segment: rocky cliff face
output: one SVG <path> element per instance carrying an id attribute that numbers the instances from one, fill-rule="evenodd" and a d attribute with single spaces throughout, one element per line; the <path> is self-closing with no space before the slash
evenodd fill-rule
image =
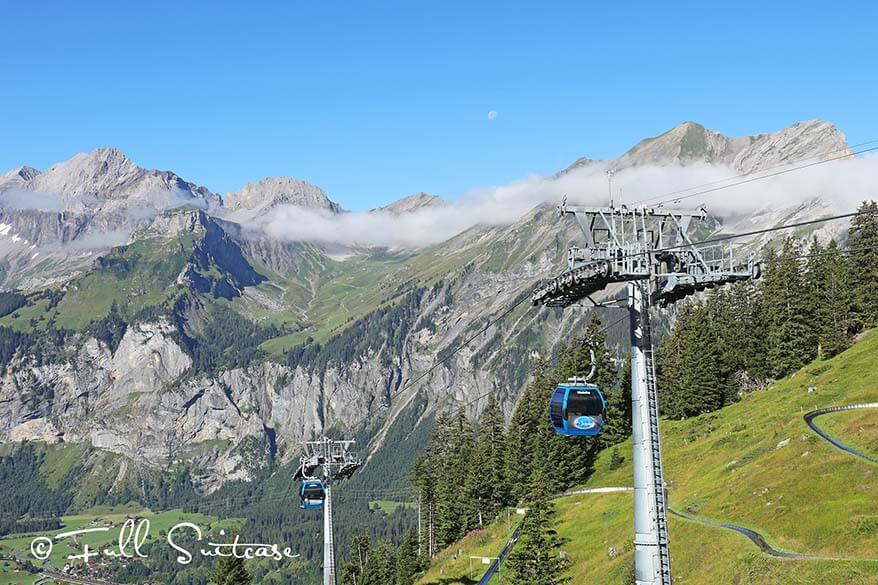
<path id="1" fill-rule="evenodd" d="M 0 174 L 0 191 L 16 188 L 24 189 L 39 173 L 39 170 L 27 166 L 23 166 Z"/>
<path id="2" fill-rule="evenodd" d="M 153 323 L 140 323 L 130 327 L 114 353 L 102 343 L 90 338 L 68 359 L 63 362 L 39 366 L 31 365 L 26 357 L 13 363 L 0 381 L 0 408 L 3 412 L 0 434 L 4 441 L 39 440 L 50 442 L 87 442 L 99 448 L 122 455 L 142 465 L 164 466 L 184 457 L 205 458 L 203 454 L 190 451 L 198 445 L 211 442 L 228 445 L 226 449 L 217 449 L 204 461 L 197 461 L 203 470 L 205 488 L 209 490 L 230 478 L 249 478 L 245 463 L 234 447 L 249 436 L 264 440 L 263 428 L 256 414 L 242 413 L 238 400 L 243 404 L 253 398 L 251 379 L 229 372 L 227 385 L 218 380 L 194 379 L 184 383 L 181 378 L 193 363 L 172 337 L 176 329 L 165 320 Z M 30 400 L 34 388 L 52 388 L 52 399 L 38 404 Z"/>
<path id="3" fill-rule="evenodd" d="M 214 296 L 229 299 L 241 296 L 245 287 L 256 285 L 265 280 L 248 262 L 239 246 L 220 225 L 202 210 L 184 210 L 162 213 L 146 230 L 136 235 L 143 238 L 154 237 L 165 239 L 180 237 L 181 233 L 196 237 L 195 245 L 187 259 L 185 268 L 178 277 L 177 282 L 189 290 L 200 293 L 210 293 Z"/>

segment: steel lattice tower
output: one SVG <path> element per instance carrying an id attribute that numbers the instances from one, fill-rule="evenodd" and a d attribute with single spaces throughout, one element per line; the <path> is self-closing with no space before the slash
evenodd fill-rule
<path id="1" fill-rule="evenodd" d="M 321 440 L 305 442 L 304 452 L 300 459 L 300 465 L 294 475 L 294 480 L 299 481 L 316 477 L 316 473 L 321 470 L 325 492 L 323 511 L 323 542 L 324 546 L 323 563 L 323 585 L 336 585 L 336 575 L 332 505 L 332 486 L 336 481 L 348 478 L 362 463 L 361 459 L 348 451 L 356 442 L 352 440 L 335 440 L 325 437 Z"/>
<path id="2" fill-rule="evenodd" d="M 628 306 L 630 321 L 632 373 L 632 429 L 634 480 L 635 575 L 636 585 L 671 585 L 671 563 L 667 524 L 667 507 L 662 465 L 659 423 L 658 393 L 649 310 L 651 304 L 667 305 L 702 290 L 759 276 L 759 265 L 751 258 L 743 263 L 736 261 L 730 244 L 700 247 L 693 243 L 689 233 L 693 220 L 703 224 L 707 218 L 705 210 L 673 210 L 656 207 L 568 207 L 565 202 L 558 208 L 561 217 L 574 216 L 586 241 L 586 248 L 572 247 L 568 253 L 568 267 L 562 274 L 538 287 L 531 296 L 534 305 L 568 307 L 614 283 L 628 283 Z"/>

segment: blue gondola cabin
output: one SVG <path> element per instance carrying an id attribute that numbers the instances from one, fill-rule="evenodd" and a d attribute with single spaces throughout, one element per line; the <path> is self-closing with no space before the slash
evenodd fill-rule
<path id="1" fill-rule="evenodd" d="M 302 482 L 300 489 L 300 507 L 304 509 L 322 509 L 326 495 L 325 488 L 323 482 L 319 480 L 306 480 Z"/>
<path id="2" fill-rule="evenodd" d="M 557 386 L 552 396 L 549 409 L 550 421 L 556 433 L 569 436 L 582 436 L 591 437 L 598 436 L 603 430 L 606 419 L 606 402 L 603 395 L 597 386 L 578 382 L 568 382 Z"/>

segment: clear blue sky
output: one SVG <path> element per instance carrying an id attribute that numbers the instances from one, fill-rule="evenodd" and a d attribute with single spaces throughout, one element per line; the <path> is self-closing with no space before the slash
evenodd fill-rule
<path id="1" fill-rule="evenodd" d="M 878 51 L 874 40 L 878 11 L 874 2 L 645 2 L 497 3 L 463 2 L 169 2 L 165 3 L 83 2 L 17 2 L 4 5 L 0 57 L 0 170 L 26 164 L 40 168 L 98 146 L 116 146 L 144 167 L 170 170 L 222 193 L 264 176 L 288 175 L 313 181 L 349 209 L 369 208 L 420 190 L 452 198 L 472 188 L 504 183 L 531 173 L 550 174 L 583 154 L 597 159 L 616 156 L 640 139 L 690 119 L 731 135 L 774 130 L 798 120 L 818 117 L 836 121 L 852 143 L 878 138 Z"/>

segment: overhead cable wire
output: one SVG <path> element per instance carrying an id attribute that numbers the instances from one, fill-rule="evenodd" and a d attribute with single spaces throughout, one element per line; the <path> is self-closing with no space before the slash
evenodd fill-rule
<path id="1" fill-rule="evenodd" d="M 590 334 L 591 336 L 599 335 L 608 331 L 608 330 L 629 318 L 627 314 L 626 315 L 618 319 L 607 325 L 603 326 Z M 496 390 L 490 390 L 460 405 L 460 407 L 469 406 L 490 395 L 496 393 Z M 594 307 L 586 307 L 590 309 Z"/>
<path id="2" fill-rule="evenodd" d="M 789 257 L 779 257 L 779 256 L 769 260 L 764 259 L 760 262 L 777 262 L 783 260 L 791 259 L 795 260 L 826 256 L 828 255 L 837 254 L 847 255 L 867 251 L 878 250 L 878 245 L 873 246 L 866 246 L 854 248 L 837 248 L 832 250 L 828 249 L 824 249 L 820 252 L 802 254 Z"/>
<path id="3" fill-rule="evenodd" d="M 878 146 L 871 147 L 851 152 L 843 155 L 820 160 L 779 170 L 765 174 L 745 178 L 728 185 L 724 185 L 701 190 L 683 195 L 668 198 L 651 204 L 660 207 L 667 203 L 677 203 L 680 201 L 694 197 L 704 195 L 758 181 L 837 161 L 854 156 L 878 150 Z M 632 205 L 638 205 L 649 202 L 666 196 L 664 195 L 659 195 L 640 200 Z"/>
<path id="4" fill-rule="evenodd" d="M 716 186 L 731 181 L 740 180 L 744 175 L 734 175 L 726 178 L 696 185 L 656 195 L 638 201 L 632 204 L 637 205 L 654 199 L 669 198 L 668 201 L 675 201 L 681 198 L 672 196 L 687 194 L 690 191 Z M 878 139 L 874 139 L 824 153 L 824 155 L 834 154 L 840 152 L 845 152 L 844 155 L 831 159 L 838 160 L 873 150 L 872 148 L 861 151 L 856 151 L 858 148 L 872 144 L 878 143 Z M 759 173 L 765 173 L 776 170 L 787 169 L 790 164 L 800 163 L 818 157 L 807 157 L 794 162 L 777 165 L 760 170 Z M 817 163 L 831 162 L 831 160 L 819 159 Z M 803 164 L 801 168 L 807 168 Z M 812 166 L 810 162 L 808 166 Z"/>
<path id="5" fill-rule="evenodd" d="M 721 236 L 717 236 L 693 242 L 639 252 L 631 253 L 620 256 L 616 259 L 621 259 L 645 256 L 657 253 L 686 250 L 701 246 L 723 242 L 746 237 L 823 223 L 854 217 L 864 213 L 871 214 L 876 212 L 868 210 L 847 213 L 810 220 L 806 220 L 769 228 L 765 228 Z"/>

